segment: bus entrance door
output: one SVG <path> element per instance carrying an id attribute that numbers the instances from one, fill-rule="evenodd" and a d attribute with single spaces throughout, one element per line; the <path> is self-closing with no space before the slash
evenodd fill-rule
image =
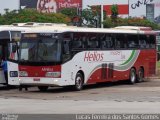
<path id="1" fill-rule="evenodd" d="M 9 50 L 8 48 L 9 52 L 8 60 L 7 64 L 8 68 L 8 84 L 11 85 L 17 85 L 18 86 L 19 85 L 19 81 L 18 72 L 19 71 L 18 66 L 18 46 L 16 42 L 11 42 L 13 43 L 9 43 L 9 48 L 8 46 Z"/>

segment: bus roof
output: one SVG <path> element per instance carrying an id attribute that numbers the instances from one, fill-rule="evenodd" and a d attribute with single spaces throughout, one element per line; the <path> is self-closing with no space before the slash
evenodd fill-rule
<path id="1" fill-rule="evenodd" d="M 30 28 L 24 27 L 20 27 L 9 25 L 1 25 L 0 27 L 0 31 L 24 31 L 28 29 Z"/>
<path id="2" fill-rule="evenodd" d="M 137 33 L 144 34 L 155 34 L 155 32 L 150 29 L 150 32 L 148 27 L 140 27 L 124 26 L 112 28 L 87 28 L 81 27 L 67 26 L 63 27 L 65 26 L 42 26 L 44 27 L 40 26 L 42 27 L 35 27 L 29 30 L 29 31 L 27 30 L 23 33 L 56 33 L 71 32 L 86 32 L 101 33 L 122 33 L 139 34 Z"/>
<path id="3" fill-rule="evenodd" d="M 20 31 L 29 30 L 29 28 L 39 27 L 50 26 L 58 27 L 59 26 L 64 27 L 68 26 L 66 24 L 56 23 L 42 23 L 32 22 L 29 22 L 25 23 L 14 23 L 10 25 L 0 25 L 0 31 Z"/>
<path id="4" fill-rule="evenodd" d="M 151 27 L 147 27 L 137 26 L 119 26 L 114 28 L 119 29 L 126 29 L 135 30 L 148 31 L 152 31 L 152 28 Z"/>

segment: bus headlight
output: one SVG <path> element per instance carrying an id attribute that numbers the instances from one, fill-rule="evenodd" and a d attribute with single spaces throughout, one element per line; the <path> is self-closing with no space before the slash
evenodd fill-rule
<path id="1" fill-rule="evenodd" d="M 47 77 L 60 78 L 61 76 L 61 72 L 46 72 L 45 76 Z"/>
<path id="2" fill-rule="evenodd" d="M 28 75 L 29 74 L 25 71 L 19 71 L 19 76 L 22 77 L 27 77 Z"/>
<path id="3" fill-rule="evenodd" d="M 18 72 L 16 71 L 10 71 L 10 77 L 18 77 Z"/>

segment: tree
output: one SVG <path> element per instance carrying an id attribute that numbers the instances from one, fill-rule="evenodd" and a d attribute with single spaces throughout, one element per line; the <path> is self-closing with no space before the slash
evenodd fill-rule
<path id="1" fill-rule="evenodd" d="M 83 10 L 82 9 L 82 13 L 81 18 L 83 23 L 81 23 L 85 26 L 94 27 L 100 27 L 101 23 L 101 19 L 100 21 L 101 17 L 101 10 L 100 6 L 87 6 L 89 7 Z"/>
<path id="2" fill-rule="evenodd" d="M 117 22 L 116 21 L 118 17 L 118 5 L 115 4 L 111 6 L 111 17 L 113 22 Z"/>
<path id="3" fill-rule="evenodd" d="M 54 23 L 64 23 L 68 24 L 71 21 L 69 17 L 63 14 L 59 13 L 41 13 L 34 9 L 22 9 L 24 10 L 16 11 L 15 10 L 13 11 L 7 12 L 7 13 L 1 16 L 0 17 L 0 23 L 1 25 L 6 24 L 18 23 L 31 22 L 38 22 L 47 23 L 45 22 Z"/>

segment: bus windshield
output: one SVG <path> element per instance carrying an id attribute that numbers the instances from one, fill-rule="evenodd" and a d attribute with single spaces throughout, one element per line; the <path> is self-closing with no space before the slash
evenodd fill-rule
<path id="1" fill-rule="evenodd" d="M 22 63 L 22 61 L 35 62 L 60 62 L 61 48 L 59 42 L 60 41 L 56 38 L 49 38 L 45 37 L 47 38 L 40 38 L 32 39 L 34 38 L 22 40 L 20 46 L 20 57 L 19 59 Z"/>

